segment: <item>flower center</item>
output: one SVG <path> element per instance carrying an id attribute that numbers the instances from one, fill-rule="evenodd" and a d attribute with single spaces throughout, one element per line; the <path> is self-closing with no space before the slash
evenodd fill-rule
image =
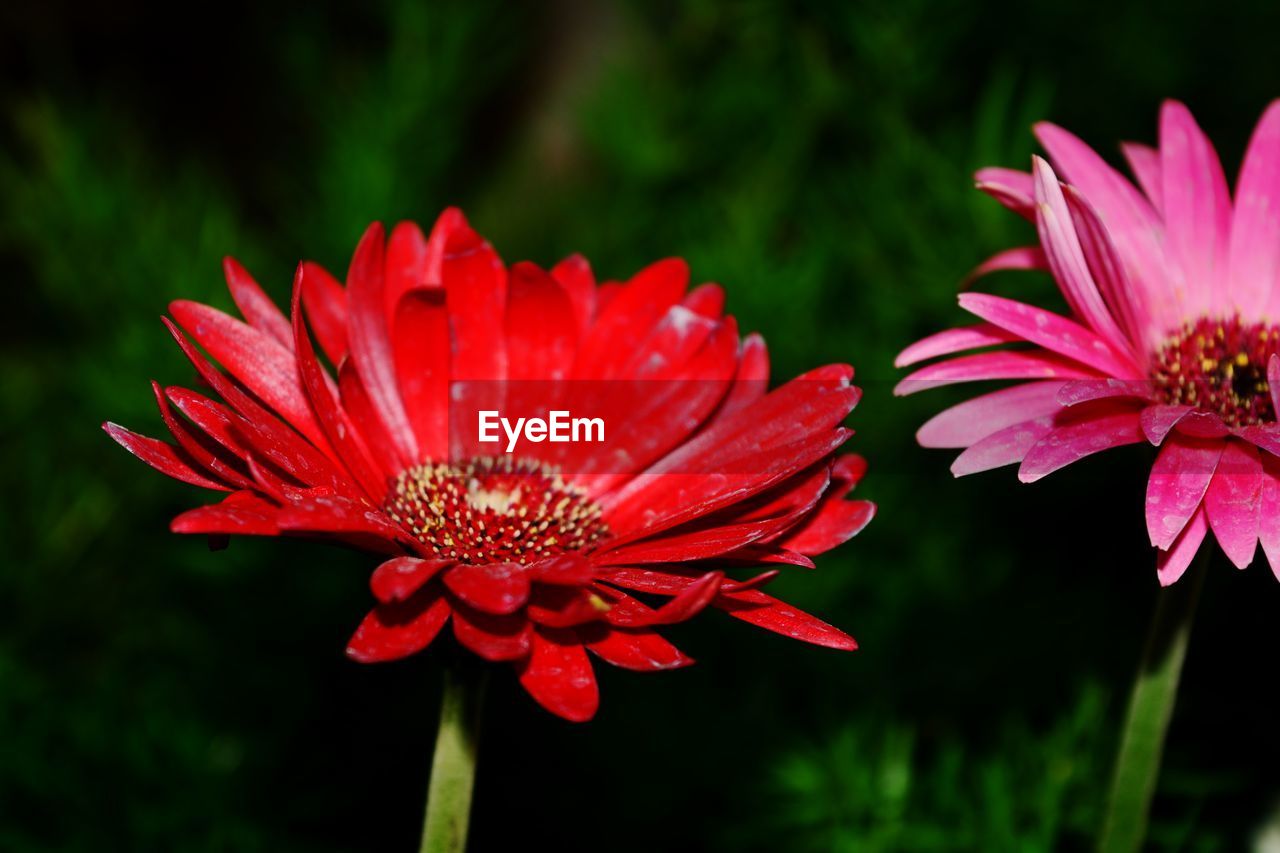
<path id="1" fill-rule="evenodd" d="M 390 516 L 438 555 L 470 563 L 507 562 L 529 563 L 539 558 L 584 548 L 608 533 L 598 504 L 580 488 L 564 482 L 557 469 L 544 463 L 506 457 L 476 457 L 462 464 L 422 464 L 400 473 L 383 507 Z"/>
<path id="2" fill-rule="evenodd" d="M 1226 319 L 1203 318 L 1188 323 L 1170 336 L 1155 354 L 1152 376 L 1163 402 L 1176 405 L 1192 405 L 1218 414 L 1228 426 L 1238 427 L 1276 420 L 1266 373 L 1270 356 L 1280 350 L 1280 327 L 1261 323 L 1242 323 L 1238 317 Z"/>

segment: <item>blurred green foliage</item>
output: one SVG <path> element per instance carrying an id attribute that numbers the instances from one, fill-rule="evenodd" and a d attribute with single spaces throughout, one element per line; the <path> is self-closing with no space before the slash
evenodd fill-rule
<path id="1" fill-rule="evenodd" d="M 309 256 L 338 271 L 369 220 L 431 219 L 457 202 L 509 261 L 586 253 L 601 277 L 624 277 L 657 256 L 685 255 L 698 277 L 723 282 L 742 325 L 767 335 L 779 378 L 827 361 L 851 361 L 867 394 L 851 421 L 872 470 L 860 490 L 881 505 L 873 526 L 810 572 L 780 580 L 781 594 L 853 631 L 863 649 L 844 657 L 710 618 L 672 632 L 700 665 L 658 677 L 603 672 L 604 708 L 592 725 L 572 728 L 536 709 L 504 674 L 492 690 L 473 833 L 477 850 L 527 838 L 557 849 L 1038 850 L 1087 848 L 1105 787 L 1120 708 L 1155 590 L 1141 519 L 1144 450 L 1121 451 L 1027 488 L 1005 471 L 953 482 L 944 455 L 915 447 L 914 428 L 958 393 L 892 398 L 892 355 L 907 342 L 956 320 L 955 283 L 987 253 L 1031 238 L 1028 227 L 968 187 L 974 167 L 1027 162 L 1031 120 L 1054 118 L 1111 154 L 1118 138 L 1152 139 L 1159 98 L 1184 97 L 1233 165 L 1275 82 L 1266 65 L 1280 8 L 1235 4 L 1205 18 L 1193 5 L 899 3 L 404 3 L 274 9 L 231 2 L 176 25 L 172 10 L 134 0 L 105 10 L 55 3 L 3 12 L 4 130 L 0 142 L 0 252 L 9 279 L 0 344 L 4 513 L 0 513 L 0 849 L 405 850 L 415 843 L 432 728 L 439 653 L 365 669 L 342 658 L 343 640 L 367 607 L 367 558 L 298 543 L 237 542 L 220 554 L 166 532 L 167 519 L 203 496 L 141 468 L 96 429 L 105 418 L 153 433 L 159 427 L 147 380 L 190 384 L 192 376 L 156 318 L 175 297 L 229 307 L 217 262 L 233 253 L 283 302 L 294 263 Z M 1193 646 L 1156 809 L 1152 843 L 1161 849 L 1240 849 L 1268 819 L 1280 792 L 1273 678 L 1275 583 L 1261 566 L 1239 575 L 1215 565 Z M 989 286 L 1052 300 L 1042 277 L 1004 274 Z"/>

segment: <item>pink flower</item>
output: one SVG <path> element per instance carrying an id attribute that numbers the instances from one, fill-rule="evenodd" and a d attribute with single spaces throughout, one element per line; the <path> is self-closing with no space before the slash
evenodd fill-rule
<path id="1" fill-rule="evenodd" d="M 1049 270 L 1071 310 L 1070 318 L 1021 302 L 982 293 L 962 293 L 959 304 L 983 322 L 927 336 L 899 354 L 898 367 L 947 356 L 915 371 L 898 385 L 899 395 L 955 381 L 1025 380 L 961 403 L 932 418 L 917 433 L 922 447 L 965 448 L 951 468 L 959 476 L 1019 462 L 1019 479 L 1029 483 L 1093 453 L 1143 441 L 1159 448 L 1147 486 L 1146 519 L 1162 585 L 1178 580 L 1210 530 L 1232 562 L 1242 569 L 1252 562 L 1259 540 L 1274 572 L 1280 577 L 1280 329 L 1280 112 L 1280 100 L 1270 105 L 1254 132 L 1232 197 L 1215 150 L 1184 105 L 1169 100 L 1161 109 L 1158 148 L 1126 143 L 1122 148 L 1138 184 L 1133 184 L 1069 131 L 1043 122 L 1034 129 L 1053 164 L 1034 156 L 1031 173 L 991 167 L 977 172 L 978 187 L 1035 224 L 1040 245 L 1004 250 L 980 266 L 974 277 L 999 269 Z"/>

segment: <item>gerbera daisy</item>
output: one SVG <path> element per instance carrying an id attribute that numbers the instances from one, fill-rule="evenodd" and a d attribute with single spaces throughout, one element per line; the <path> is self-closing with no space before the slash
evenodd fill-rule
<path id="1" fill-rule="evenodd" d="M 1051 161 L 1033 157 L 1031 173 L 995 168 L 978 171 L 977 186 L 1036 225 L 1038 245 L 1005 250 L 978 267 L 973 278 L 1002 268 L 1050 271 L 1070 310 L 1069 318 L 1023 302 L 971 291 L 960 295 L 960 306 L 983 321 L 926 337 L 899 354 L 899 367 L 947 356 L 910 374 L 897 388 L 904 394 L 941 384 L 979 380 L 1026 380 L 956 405 L 931 419 L 917 434 L 924 447 L 965 448 L 951 468 L 957 477 L 1017 462 L 1021 481 L 1031 482 L 1098 451 L 1144 442 L 1158 448 L 1146 488 L 1146 525 L 1157 554 L 1158 581 L 1166 587 L 1181 578 L 1210 531 L 1230 560 L 1241 569 L 1253 562 L 1258 543 L 1280 577 L 1280 274 L 1280 101 L 1270 105 L 1253 133 L 1232 197 L 1216 152 L 1184 105 L 1170 100 L 1161 109 L 1158 148 L 1128 143 L 1122 148 L 1138 184 L 1131 183 L 1078 138 L 1051 123 L 1034 128 Z M 1192 580 L 1161 592 L 1127 711 L 1100 850 L 1135 851 L 1141 846 L 1203 571 Z"/>
<path id="2" fill-rule="evenodd" d="M 840 424 L 861 396 L 846 365 L 825 366 L 768 392 L 769 359 L 761 336 L 741 337 L 717 284 L 688 289 L 689 271 L 681 259 L 660 260 L 624 282 L 597 284 L 585 259 L 571 256 L 547 272 L 528 262 L 507 267 L 457 210 L 447 210 L 428 237 L 410 222 L 398 225 L 385 242 L 381 225 L 370 226 L 356 250 L 344 286 L 315 263 L 302 263 L 295 277 L 291 316 L 281 313 L 238 262 L 224 262 L 230 292 L 245 321 L 195 302 L 176 301 L 165 324 L 218 401 L 185 388 L 153 386 L 172 444 L 142 436 L 108 422 L 104 428 L 132 453 L 168 476 L 229 495 L 174 518 L 172 529 L 180 533 L 317 536 L 374 552 L 384 560 L 370 575 L 375 604 L 350 638 L 347 655 L 360 662 L 388 661 L 417 653 L 449 625 L 458 643 L 484 660 L 511 662 L 527 692 L 545 708 L 571 721 L 587 720 L 597 711 L 597 686 L 588 654 L 618 667 L 646 671 L 681 667 L 693 662 L 655 630 L 713 607 L 752 624 L 817 645 L 853 650 L 850 636 L 760 590 L 785 567 L 813 567 L 811 558 L 854 536 L 874 515 L 871 502 L 845 499 L 866 468 L 860 457 L 834 455 L 851 433 Z M 608 425 L 610 441 L 507 445 L 479 443 L 475 413 L 507 405 L 526 415 L 555 405 L 571 400 Z M 764 571 L 732 580 L 727 572 L 753 567 Z M 226 370 L 214 368 L 192 339 Z"/>
<path id="3" fill-rule="evenodd" d="M 898 385 L 900 395 L 953 381 L 1030 380 L 969 400 L 939 414 L 919 429 L 918 440 L 925 447 L 965 448 L 951 468 L 959 476 L 1019 462 L 1019 479 L 1028 483 L 1093 453 L 1143 441 L 1159 448 L 1147 483 L 1146 522 L 1162 585 L 1178 580 L 1210 530 L 1229 559 L 1241 569 L 1252 563 L 1259 540 L 1273 570 L 1280 576 L 1280 405 L 1280 103 L 1270 106 L 1255 129 L 1232 198 L 1217 154 L 1184 105 L 1167 101 L 1160 114 L 1159 146 L 1125 144 L 1122 149 L 1137 180 L 1136 187 L 1073 134 L 1047 122 L 1034 127 L 1050 162 L 1034 156 L 1031 173 L 993 167 L 976 173 L 978 187 L 1035 224 L 1040 244 L 1003 251 L 980 266 L 974 276 L 1001 269 L 1049 270 L 1072 312 L 1069 318 L 1026 303 L 972 291 L 960 294 L 960 306 L 983 322 L 941 332 L 909 346 L 897 359 L 898 366 L 964 353 L 918 369 Z"/>

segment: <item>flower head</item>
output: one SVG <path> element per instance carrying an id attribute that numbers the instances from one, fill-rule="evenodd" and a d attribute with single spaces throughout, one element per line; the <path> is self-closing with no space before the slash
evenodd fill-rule
<path id="1" fill-rule="evenodd" d="M 303 263 L 295 279 L 291 315 L 286 318 L 235 260 L 225 262 L 226 281 L 244 322 L 206 305 L 176 301 L 165 324 L 218 400 L 178 387 L 153 388 L 172 443 L 147 438 L 109 423 L 105 429 L 137 457 L 172 477 L 229 495 L 173 519 L 176 533 L 318 536 L 384 556 L 370 578 L 375 604 L 349 641 L 348 655 L 361 662 L 387 661 L 419 652 L 449 624 L 458 643 L 483 659 L 513 663 L 526 690 L 547 709 L 573 721 L 589 719 L 599 698 L 588 653 L 615 666 L 644 671 L 680 667 L 693 662 L 656 631 L 713 607 L 752 624 L 817 645 L 854 649 L 849 636 L 761 591 L 771 579 L 852 537 L 872 518 L 873 504 L 845 498 L 866 468 L 857 456 L 835 456 L 850 434 L 840 423 L 859 400 L 848 366 L 826 366 L 768 392 L 768 355 L 760 336 L 741 338 L 717 284 L 687 290 L 689 273 L 683 260 L 660 260 L 626 281 L 597 284 L 587 263 L 575 255 L 547 271 L 525 262 L 508 268 L 456 210 L 447 210 L 427 237 L 414 224 L 400 224 L 385 242 L 381 225 L 371 225 L 356 250 L 344 286 L 316 264 Z M 529 419 L 563 408 L 599 416 L 601 441 L 551 442 L 527 429 L 524 444 L 487 443 L 476 427 L 478 413 L 506 411 Z M 728 573 L 754 567 L 763 571 L 734 579 Z"/>
<path id="2" fill-rule="evenodd" d="M 1034 157 L 1031 173 L 995 168 L 978 171 L 978 187 L 1036 225 L 1038 245 L 1005 250 L 978 267 L 975 276 L 1001 269 L 1049 270 L 1070 309 L 1070 318 L 1021 302 L 979 293 L 962 293 L 959 304 L 982 322 L 925 337 L 898 356 L 899 367 L 947 356 L 914 372 L 898 385 L 901 394 L 942 383 L 1002 379 L 1024 381 L 949 408 L 921 427 L 918 437 L 923 446 L 965 448 L 951 468 L 958 476 L 1018 462 L 1020 480 L 1031 482 L 1086 456 L 1121 445 L 1147 442 L 1159 448 L 1147 485 L 1146 520 L 1151 542 L 1158 550 L 1158 577 L 1166 585 L 1180 577 L 1210 531 L 1237 567 L 1251 564 L 1259 541 L 1274 571 L 1280 576 L 1280 288 L 1280 101 L 1269 106 L 1254 132 L 1232 196 L 1216 152 L 1185 106 L 1167 101 L 1161 110 L 1158 148 L 1126 143 L 1122 149 L 1137 181 L 1134 185 L 1070 132 L 1043 122 L 1035 130 L 1051 161 Z"/>

